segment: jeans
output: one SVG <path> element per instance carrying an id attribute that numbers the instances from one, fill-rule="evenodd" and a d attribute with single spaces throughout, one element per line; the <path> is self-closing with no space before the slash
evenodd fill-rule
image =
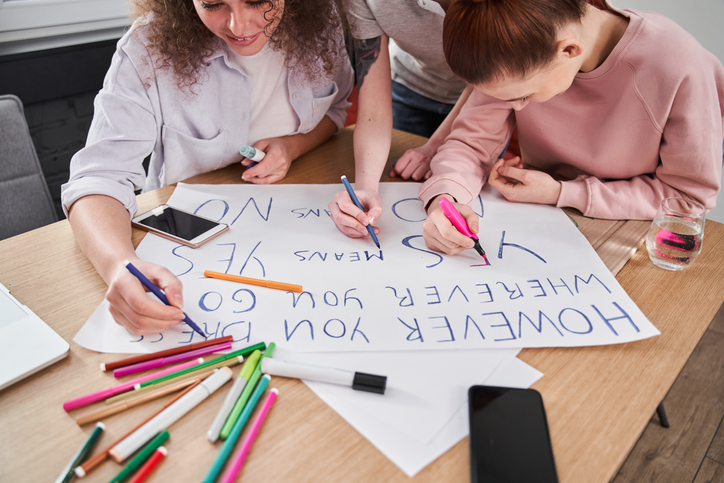
<path id="1" fill-rule="evenodd" d="M 392 81 L 393 128 L 426 137 L 430 137 L 455 105 L 441 103 L 418 94 L 399 83 Z"/>

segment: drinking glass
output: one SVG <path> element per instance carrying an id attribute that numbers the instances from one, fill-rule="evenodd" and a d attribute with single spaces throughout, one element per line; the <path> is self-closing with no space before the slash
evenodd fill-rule
<path id="1" fill-rule="evenodd" d="M 700 253 L 703 242 L 706 208 L 696 201 L 678 197 L 663 199 L 649 230 L 646 239 L 646 244 L 650 259 L 657 266 L 666 270 L 679 271 L 687 267 L 696 257 Z"/>

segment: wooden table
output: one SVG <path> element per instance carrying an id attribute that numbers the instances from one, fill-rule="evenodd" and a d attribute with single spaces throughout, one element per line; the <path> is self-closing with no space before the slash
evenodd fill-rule
<path id="1" fill-rule="evenodd" d="M 606 482 L 616 473 L 724 300 L 724 225 L 708 221 L 703 251 L 690 269 L 676 273 L 657 269 L 648 259 L 645 248 L 637 250 L 626 264 L 634 246 L 639 246 L 648 223 L 593 220 L 574 215 L 581 229 L 634 301 L 663 334 L 659 337 L 616 346 L 522 350 L 520 358 L 546 374 L 534 387 L 543 393 L 559 476 L 562 482 Z M 112 385 L 112 376 L 99 371 L 99 363 L 117 358 L 83 349 L 71 340 L 103 298 L 107 288 L 76 245 L 68 221 L 64 221 L 0 242 L 0 282 L 71 344 L 71 352 L 66 359 L 0 392 L 0 482 L 53 481 L 90 432 L 92 424 L 79 428 L 73 420 L 83 409 L 67 414 L 61 406 L 64 401 Z M 245 481 L 408 481 L 402 472 L 299 381 L 278 378 L 273 381 L 281 394 L 250 454 L 241 475 Z M 170 428 L 169 455 L 153 476 L 153 481 L 200 481 L 219 449 L 205 440 L 206 431 L 226 392 L 219 391 Z M 351 132 L 349 128 L 324 145 L 295 162 L 283 183 L 339 183 L 340 174 L 353 175 Z M 413 481 L 470 481 L 467 438 L 419 473 Z M 165 398 L 106 419 L 107 429 L 99 445 L 105 446 L 165 402 Z M 190 183 L 237 183 L 243 170 L 237 165 L 193 178 Z M 407 149 L 421 144 L 425 139 L 396 131 L 389 163 Z M 172 186 L 139 196 L 139 211 L 150 209 L 170 197 Z M 108 481 L 121 467 L 108 461 L 84 479 L 88 481 Z M 134 242 L 139 242 L 144 232 L 134 231 Z"/>

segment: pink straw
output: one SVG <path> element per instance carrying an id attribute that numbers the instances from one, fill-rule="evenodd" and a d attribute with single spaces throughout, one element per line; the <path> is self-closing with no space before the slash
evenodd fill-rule
<path id="1" fill-rule="evenodd" d="M 113 371 L 113 375 L 117 378 L 174 363 L 193 358 L 198 357 L 216 352 L 231 349 L 232 342 L 225 342 L 223 343 L 209 346 L 183 353 L 178 354 L 171 356 L 158 358 L 119 368 Z"/>
<path id="2" fill-rule="evenodd" d="M 148 380 L 178 371 L 202 363 L 204 359 L 200 358 L 168 368 L 163 370 L 119 385 L 68 401 L 63 404 L 63 408 L 67 411 L 90 404 L 97 401 L 102 400 L 120 393 L 133 389 L 134 385 Z"/>
<path id="3" fill-rule="evenodd" d="M 267 396 L 239 449 L 233 458 L 222 478 L 220 483 L 233 483 L 236 478 L 253 443 L 262 425 L 267 414 L 275 400 L 278 394 L 278 390 L 274 387 Z"/>

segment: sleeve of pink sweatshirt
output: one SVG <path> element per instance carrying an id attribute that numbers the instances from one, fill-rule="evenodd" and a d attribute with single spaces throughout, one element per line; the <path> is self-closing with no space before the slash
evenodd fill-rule
<path id="1" fill-rule="evenodd" d="M 511 135 L 515 123 L 513 111 L 508 103 L 500 101 L 474 90 L 453 124 L 452 130 L 431 161 L 432 176 L 419 188 L 418 197 L 426 208 L 431 199 L 440 194 L 446 193 L 452 195 L 458 202 L 469 203 L 480 191 L 494 162 L 504 149 Z"/>
<path id="2" fill-rule="evenodd" d="M 636 75 L 636 86 L 649 111 L 650 120 L 662 134 L 658 152 L 660 160 L 654 172 L 619 180 L 605 180 L 589 175 L 582 175 L 573 180 L 562 182 L 562 189 L 557 206 L 576 208 L 587 216 L 608 219 L 653 219 L 662 198 L 683 197 L 699 201 L 708 209 L 714 208 L 722 177 L 722 118 L 724 107 L 724 71 L 719 63 L 707 58 L 710 53 L 696 52 L 702 61 L 697 65 L 692 65 L 692 53 L 679 50 L 666 54 L 673 57 L 689 55 L 688 59 L 669 59 L 669 65 L 687 65 L 688 74 L 677 75 L 673 67 L 666 73 L 655 75 L 644 70 Z M 626 162 L 635 164 L 648 153 L 632 151 Z M 669 89 L 661 88 L 668 83 Z"/>
<path id="3" fill-rule="evenodd" d="M 586 173 L 564 182 L 557 206 L 575 208 L 588 216 L 610 219 L 652 219 L 662 198 L 680 196 L 697 200 L 710 209 L 714 206 L 721 182 L 724 103 L 724 69 L 719 61 L 672 21 L 656 14 L 630 12 L 631 23 L 624 38 L 601 68 L 578 76 L 567 93 L 533 109 L 529 106 L 516 114 L 525 164 L 560 176 Z M 480 190 L 491 167 L 506 141 L 515 122 L 508 104 L 474 92 L 453 125 L 453 130 L 432 161 L 433 176 L 420 188 L 419 196 L 425 205 L 437 194 L 449 193 L 461 202 L 469 202 Z M 616 107 L 601 115 L 600 105 Z"/>

